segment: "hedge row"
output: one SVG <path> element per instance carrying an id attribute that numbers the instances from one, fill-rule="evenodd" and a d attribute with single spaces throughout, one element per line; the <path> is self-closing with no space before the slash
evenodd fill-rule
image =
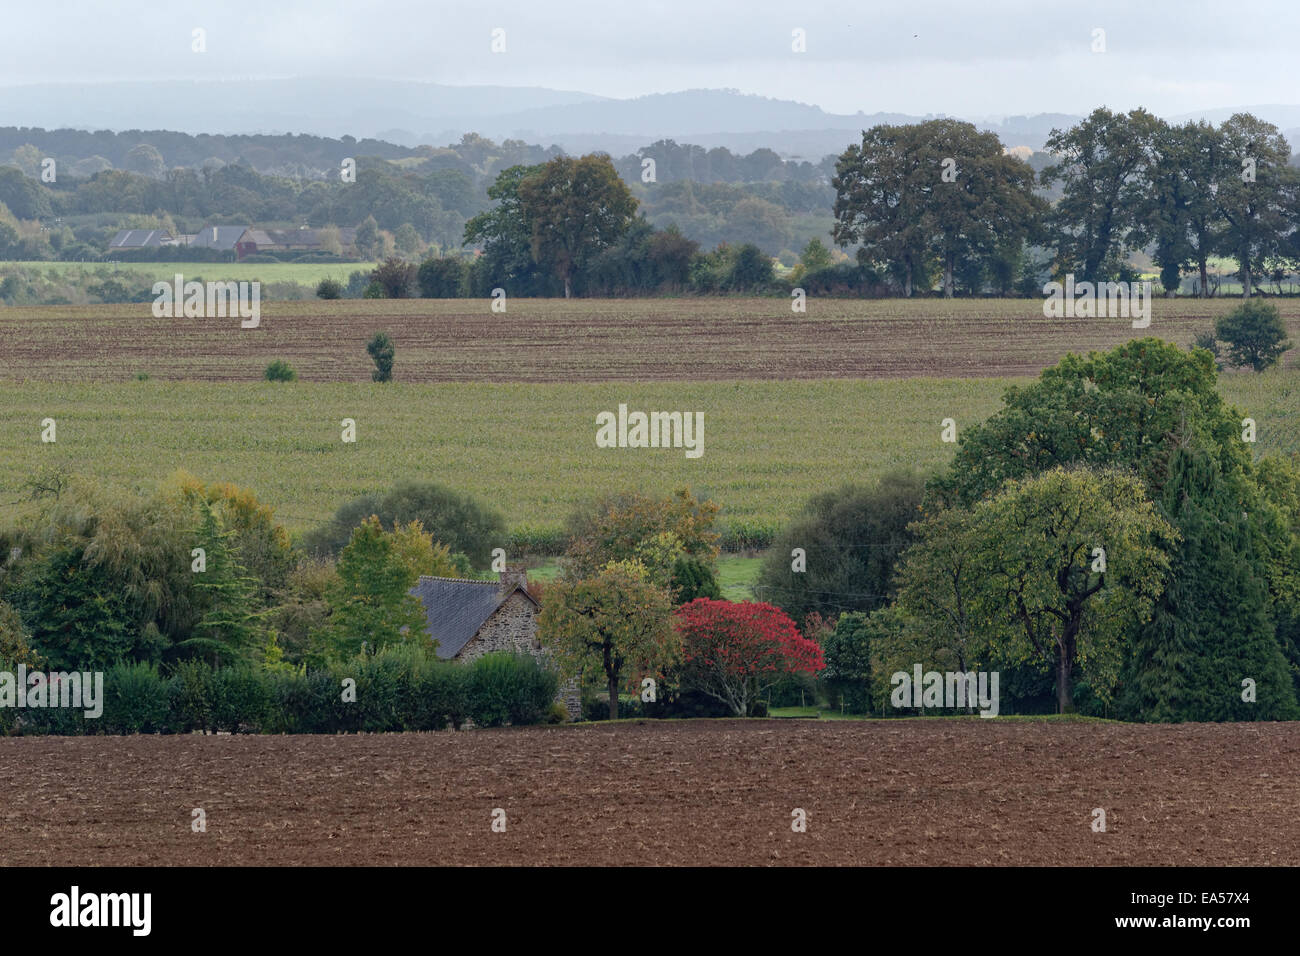
<path id="1" fill-rule="evenodd" d="M 214 669 L 199 662 L 182 662 L 163 675 L 153 664 L 119 664 L 104 672 L 102 716 L 86 719 L 82 709 L 0 707 L 0 734 L 53 735 L 215 732 L 246 733 L 323 733 L 420 731 L 462 726 L 468 719 L 480 726 L 518 725 L 563 720 L 563 707 L 554 703 L 558 678 L 529 655 L 488 654 L 466 665 L 426 658 L 420 650 L 397 649 L 316 671 L 272 670 L 245 667 Z"/>

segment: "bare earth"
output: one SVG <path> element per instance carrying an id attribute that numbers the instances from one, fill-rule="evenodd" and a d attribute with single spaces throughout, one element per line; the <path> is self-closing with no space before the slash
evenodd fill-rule
<path id="1" fill-rule="evenodd" d="M 1300 865 L 1300 724 L 1142 726 L 970 719 L 869 722 L 757 721 L 662 722 L 421 734 L 313 737 L 0 738 L 0 865 L 623 864 Z M 193 808 L 206 811 L 207 833 L 191 830 Z M 1091 830 L 1096 807 L 1106 809 L 1107 832 Z M 791 831 L 793 809 L 807 814 L 807 832 Z M 490 828 L 495 808 L 506 811 L 506 833 Z"/>
<path id="2" fill-rule="evenodd" d="M 237 319 L 153 318 L 150 304 L 28 307 L 0 309 L 0 380 L 126 381 L 144 370 L 157 379 L 258 382 L 271 358 L 287 359 L 305 382 L 366 382 L 374 369 L 364 345 L 377 330 L 389 331 L 397 347 L 396 378 L 406 382 L 543 382 L 942 377 L 1032 377 L 1070 351 L 1106 350 L 1133 338 L 1156 336 L 1186 346 L 1241 300 L 1155 300 L 1150 328 L 1136 329 L 1124 318 L 1044 319 L 1041 299 L 809 300 L 807 314 L 791 314 L 789 300 L 773 297 L 615 300 L 510 300 L 506 314 L 492 314 L 487 300 L 369 300 L 272 302 L 264 305 L 259 328 L 242 330 Z M 1294 298 L 1277 301 L 1296 341 L 1300 341 L 1300 306 Z"/>

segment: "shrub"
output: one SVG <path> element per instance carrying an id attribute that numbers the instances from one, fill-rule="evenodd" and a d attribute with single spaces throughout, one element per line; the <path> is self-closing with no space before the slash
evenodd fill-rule
<path id="1" fill-rule="evenodd" d="M 425 298 L 455 298 L 460 296 L 468 275 L 468 267 L 462 260 L 455 258 L 430 258 L 420 264 L 417 274 L 417 280 L 421 296 Z"/>
<path id="2" fill-rule="evenodd" d="M 1249 299 L 1215 322 L 1215 336 L 1228 346 L 1228 359 L 1234 366 L 1248 366 L 1258 372 L 1276 364 L 1281 356 L 1292 344 L 1286 340 L 1286 328 L 1275 306 L 1256 299 Z"/>
<path id="3" fill-rule="evenodd" d="M 264 373 L 265 380 L 272 382 L 291 382 L 296 380 L 296 372 L 285 360 L 275 359 L 267 366 Z"/>
<path id="4" fill-rule="evenodd" d="M 377 285 L 383 293 L 379 297 L 396 299 L 409 297 L 416 281 L 417 269 L 414 265 L 398 257 L 390 257 L 375 268 L 371 275 L 372 285 Z"/>
<path id="5" fill-rule="evenodd" d="M 213 729 L 232 733 L 249 732 L 261 732 L 269 720 L 272 697 L 271 684 L 272 672 L 246 667 L 223 668 L 213 671 L 211 685 L 212 692 L 211 715 Z"/>
<path id="6" fill-rule="evenodd" d="M 325 278 L 318 283 L 315 294 L 319 298 L 325 300 L 333 300 L 342 298 L 344 290 L 343 284 L 333 278 Z"/>
<path id="7" fill-rule="evenodd" d="M 374 361 L 376 368 L 372 375 L 372 379 L 377 382 L 386 382 L 392 380 L 392 368 L 395 355 L 395 348 L 389 335 L 384 332 L 377 332 L 367 345 L 367 351 Z"/>
<path id="8" fill-rule="evenodd" d="M 1207 350 L 1214 356 L 1217 369 L 1221 371 L 1224 367 L 1221 358 L 1220 346 L 1213 330 L 1206 330 L 1196 334 L 1192 347 Z"/>
<path id="9" fill-rule="evenodd" d="M 169 709 L 168 683 L 159 673 L 154 664 L 137 662 L 116 664 L 105 672 L 104 709 L 99 728 L 103 733 L 119 735 L 162 732 L 168 729 Z"/>
<path id="10" fill-rule="evenodd" d="M 495 652 L 478 657 L 468 666 L 468 715 L 480 726 L 501 726 L 507 723 L 517 725 L 538 723 L 545 719 L 558 688 L 558 678 L 554 672 L 542 666 L 532 655 Z"/>
<path id="11" fill-rule="evenodd" d="M 178 663 L 168 684 L 169 714 L 168 723 L 173 732 L 186 733 L 197 730 L 208 731 L 214 728 L 215 679 L 213 669 L 201 661 L 191 660 Z"/>

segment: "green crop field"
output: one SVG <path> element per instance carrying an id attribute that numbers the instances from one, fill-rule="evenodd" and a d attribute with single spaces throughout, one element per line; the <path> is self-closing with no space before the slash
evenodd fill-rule
<path id="1" fill-rule="evenodd" d="M 293 529 L 301 531 L 329 515 L 341 502 L 364 491 L 385 488 L 401 478 L 436 480 L 474 494 L 502 511 L 513 528 L 557 526 L 575 506 L 597 493 L 626 488 L 662 493 L 684 484 L 722 504 L 724 520 L 780 524 L 811 495 L 847 481 L 867 481 L 891 468 L 933 469 L 949 459 L 954 446 L 940 442 L 940 421 L 951 416 L 964 428 L 995 412 L 1011 379 L 912 379 L 856 380 L 543 384 L 249 383 L 131 381 L 72 384 L 0 381 L 0 524 L 29 506 L 20 502 L 24 480 L 46 467 L 61 467 L 115 486 L 149 488 L 175 469 L 184 469 L 207 481 L 227 480 L 252 489 Z M 705 424 L 703 457 L 688 460 L 682 449 L 599 449 L 595 443 L 595 415 L 622 403 L 632 409 L 702 411 Z M 1300 371 L 1223 375 L 1223 394 L 1259 424 L 1259 447 L 1300 451 Z M 339 440 L 343 418 L 356 420 L 356 444 Z M 57 442 L 41 443 L 41 421 L 56 419 Z"/>
<path id="2" fill-rule="evenodd" d="M 292 282 L 314 286 L 325 278 L 333 278 L 345 283 L 353 271 L 371 271 L 376 265 L 371 262 L 340 263 L 259 263 L 191 262 L 78 262 L 17 261 L 0 264 L 0 273 L 9 268 L 14 267 L 64 275 L 79 273 L 94 274 L 101 270 L 138 275 L 143 283 L 151 284 L 156 281 L 171 281 L 178 272 L 188 279 L 201 279 L 211 281 L 233 281 Z"/>

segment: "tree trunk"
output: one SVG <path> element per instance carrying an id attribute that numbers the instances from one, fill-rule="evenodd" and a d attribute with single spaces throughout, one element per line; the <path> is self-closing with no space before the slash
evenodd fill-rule
<path id="1" fill-rule="evenodd" d="M 571 298 L 571 282 L 570 277 L 566 275 L 564 278 L 564 288 L 565 298 L 567 299 Z"/>
<path id="2" fill-rule="evenodd" d="M 1242 258 L 1243 266 L 1242 273 L 1243 285 L 1242 298 L 1249 298 L 1251 294 L 1251 272 L 1249 256 L 1247 255 Z"/>
<path id="3" fill-rule="evenodd" d="M 615 720 L 618 718 L 618 683 L 616 677 L 609 676 L 607 685 L 609 697 L 609 720 Z"/>
<path id="4" fill-rule="evenodd" d="M 950 299 L 954 296 L 954 254 L 949 252 L 945 259 L 944 282 L 944 297 Z"/>
<path id="5" fill-rule="evenodd" d="M 1057 678 L 1058 713 L 1063 714 L 1074 713 L 1072 687 L 1072 675 L 1074 667 L 1077 623 L 1072 621 L 1066 625 L 1066 631 L 1058 645 Z"/>
<path id="6" fill-rule="evenodd" d="M 1203 258 L 1199 260 L 1200 288 L 1200 296 L 1206 299 L 1209 295 L 1207 263 L 1206 259 Z"/>

